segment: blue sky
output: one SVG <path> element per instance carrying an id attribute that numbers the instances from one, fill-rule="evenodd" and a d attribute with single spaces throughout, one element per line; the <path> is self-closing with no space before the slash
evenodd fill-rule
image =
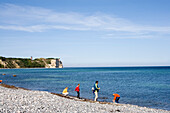
<path id="1" fill-rule="evenodd" d="M 32 56 L 35 58 L 46 57 L 60 57 L 65 67 L 96 66 L 127 66 L 170 65 L 170 1 L 168 0 L 47 0 L 0 0 L 0 55 L 7 57 L 24 57 L 24 58 Z"/>

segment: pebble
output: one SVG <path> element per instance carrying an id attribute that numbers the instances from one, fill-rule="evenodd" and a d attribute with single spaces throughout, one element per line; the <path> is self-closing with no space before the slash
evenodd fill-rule
<path id="1" fill-rule="evenodd" d="M 0 85 L 0 113 L 170 113 L 170 111 L 165 110 L 148 108 L 144 107 L 140 107 L 135 105 L 123 104 L 106 104 L 94 103 L 82 101 L 71 99 L 66 98 L 51 94 L 51 93 L 43 91 L 34 91 L 19 89 L 13 89 L 2 87 Z"/>

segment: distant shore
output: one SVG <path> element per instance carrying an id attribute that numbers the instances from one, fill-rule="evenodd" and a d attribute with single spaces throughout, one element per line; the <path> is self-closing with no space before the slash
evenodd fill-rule
<path id="1" fill-rule="evenodd" d="M 106 102 L 95 102 L 91 100 L 85 99 L 78 99 L 75 97 L 67 96 L 69 97 L 62 96 L 61 94 L 57 94 L 44 91 L 34 91 L 23 88 L 19 88 L 17 87 L 4 84 L 0 84 L 0 112 L 7 113 L 5 112 L 11 113 L 18 112 L 16 113 L 27 112 L 25 113 L 29 112 L 43 113 L 41 112 L 49 113 L 62 112 L 87 113 L 107 113 L 111 112 L 130 113 L 170 113 L 170 111 L 163 110 L 159 109 L 155 109 L 143 107 L 140 107 L 136 105 L 122 104 L 118 104 Z"/>

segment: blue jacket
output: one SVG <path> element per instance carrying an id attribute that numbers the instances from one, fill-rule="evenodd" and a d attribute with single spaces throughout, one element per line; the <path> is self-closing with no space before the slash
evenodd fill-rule
<path id="1" fill-rule="evenodd" d="M 96 91 L 99 92 L 99 90 L 98 83 L 97 85 L 95 82 L 94 87 L 94 91 L 98 90 Z"/>

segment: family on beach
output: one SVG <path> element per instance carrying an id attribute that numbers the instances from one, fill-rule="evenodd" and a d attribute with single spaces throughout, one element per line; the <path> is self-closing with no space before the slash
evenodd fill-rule
<path id="1" fill-rule="evenodd" d="M 100 87 L 98 87 L 98 81 L 96 81 L 94 85 L 94 87 L 92 87 L 92 91 L 95 95 L 94 101 L 97 101 L 98 97 L 98 93 L 100 89 Z M 120 95 L 118 94 L 113 94 L 114 97 L 113 102 L 119 103 Z M 80 87 L 79 89 L 80 85 L 79 83 L 75 89 L 76 93 L 77 91 L 77 98 L 81 99 L 80 98 Z M 67 87 L 63 90 L 62 94 L 66 96 L 69 94 L 68 91 L 68 87 Z"/>
<path id="2" fill-rule="evenodd" d="M 94 101 L 97 101 L 98 97 L 98 93 L 100 89 L 100 87 L 98 87 L 98 82 L 97 80 L 92 88 L 92 91 L 95 95 Z M 119 103 L 120 95 L 118 94 L 113 94 L 114 97 L 113 102 Z M 80 85 L 79 83 L 75 89 L 76 93 L 77 91 L 77 98 L 81 99 L 80 98 L 80 87 L 79 89 Z M 68 91 L 68 87 L 67 87 L 63 90 L 62 94 L 65 96 L 67 96 L 69 94 Z M 0 85 L 2 82 L 2 80 L 0 80 Z"/>

